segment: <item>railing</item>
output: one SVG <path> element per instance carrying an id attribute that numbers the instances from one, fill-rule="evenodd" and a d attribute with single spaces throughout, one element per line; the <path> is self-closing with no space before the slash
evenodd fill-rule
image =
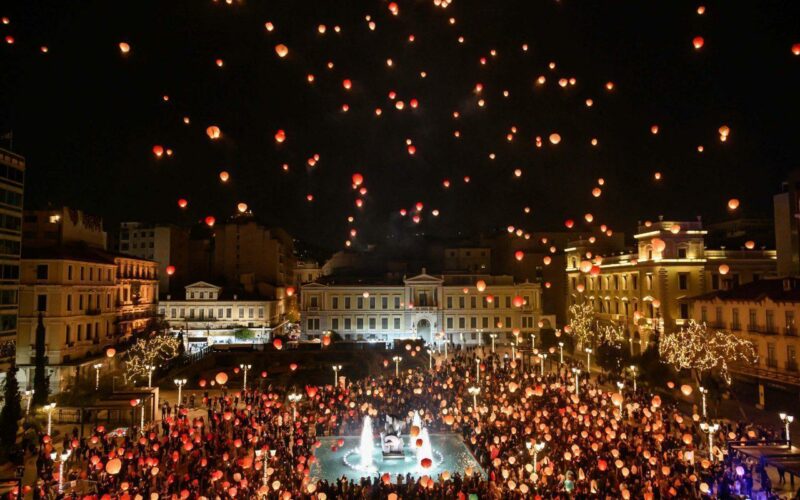
<path id="1" fill-rule="evenodd" d="M 742 329 L 741 324 L 737 322 L 738 323 L 731 323 L 730 329 L 733 331 L 741 331 Z"/>
<path id="2" fill-rule="evenodd" d="M 101 314 L 101 310 L 98 308 L 89 308 L 91 309 L 86 309 L 85 314 L 89 316 L 96 316 Z"/>
<path id="3" fill-rule="evenodd" d="M 723 322 L 716 321 L 718 322 L 709 322 L 707 326 L 710 328 L 717 329 L 725 329 L 727 325 Z"/>
<path id="4" fill-rule="evenodd" d="M 753 333 L 758 333 L 770 335 L 778 334 L 777 328 L 773 325 L 748 325 L 747 330 Z"/>
<path id="5" fill-rule="evenodd" d="M 777 359 L 773 358 L 768 358 L 764 361 L 766 361 L 766 366 L 770 368 L 777 369 L 778 365 Z"/>
<path id="6" fill-rule="evenodd" d="M 788 371 L 797 372 L 798 370 L 798 364 L 796 360 L 787 360 L 786 365 L 786 370 Z"/>
<path id="7" fill-rule="evenodd" d="M 790 326 L 785 326 L 784 331 L 785 335 L 792 336 L 797 336 L 798 334 L 796 327 L 794 325 Z"/>

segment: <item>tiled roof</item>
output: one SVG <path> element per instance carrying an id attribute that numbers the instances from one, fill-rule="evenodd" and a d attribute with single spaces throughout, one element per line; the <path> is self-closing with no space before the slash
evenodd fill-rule
<path id="1" fill-rule="evenodd" d="M 716 299 L 723 301 L 758 302 L 768 298 L 774 302 L 800 302 L 800 278 L 789 277 L 787 278 L 776 278 L 764 279 L 741 285 L 729 290 L 720 290 L 692 297 L 688 300 L 701 301 L 710 301 Z"/>

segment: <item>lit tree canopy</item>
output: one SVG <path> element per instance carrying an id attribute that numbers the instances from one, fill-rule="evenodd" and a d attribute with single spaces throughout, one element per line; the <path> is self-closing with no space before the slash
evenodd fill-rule
<path id="1" fill-rule="evenodd" d="M 594 326 L 594 309 L 590 302 L 584 302 L 579 304 L 574 304 L 569 308 L 571 333 L 582 345 L 603 344 L 615 345 L 620 343 L 624 339 L 624 335 L 622 326 L 614 324 Z"/>
<path id="2" fill-rule="evenodd" d="M 129 381 L 139 377 L 147 377 L 148 373 L 147 365 L 158 366 L 178 356 L 181 342 L 178 338 L 170 334 L 159 334 L 145 339 L 140 339 L 126 352 L 124 360 L 126 375 Z"/>
<path id="3" fill-rule="evenodd" d="M 700 324 L 690 319 L 688 325 L 676 332 L 663 335 L 659 348 L 659 353 L 663 360 L 677 369 L 694 369 L 700 372 L 718 369 L 725 380 L 730 384 L 730 376 L 727 364 L 735 362 L 755 362 L 757 355 L 752 342 L 738 337 L 732 333 L 715 330 L 708 332 L 705 323 Z"/>

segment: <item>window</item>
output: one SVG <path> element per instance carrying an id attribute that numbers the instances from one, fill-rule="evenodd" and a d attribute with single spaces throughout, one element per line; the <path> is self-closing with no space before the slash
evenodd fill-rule
<path id="1" fill-rule="evenodd" d="M 465 307 L 465 297 L 461 296 L 459 298 L 459 307 L 460 309 L 464 309 Z"/>
<path id="2" fill-rule="evenodd" d="M 395 317 L 394 319 L 393 317 L 393 327 L 395 330 L 399 330 L 400 328 L 400 319 L 399 317 Z"/>
<path id="3" fill-rule="evenodd" d="M 238 310 L 238 317 L 239 319 L 243 319 L 244 317 L 244 307 L 239 307 Z"/>
<path id="4" fill-rule="evenodd" d="M 731 328 L 733 330 L 739 330 L 740 328 L 739 312 L 738 308 L 734 308 L 732 309 Z"/>
<path id="5" fill-rule="evenodd" d="M 318 307 L 318 296 L 314 295 L 310 297 L 309 296 L 310 303 L 310 307 Z"/>
<path id="6" fill-rule="evenodd" d="M 766 324 L 765 324 L 767 332 L 771 333 L 775 333 L 774 310 L 768 309 L 767 311 L 766 309 L 766 314 L 765 318 L 766 320 Z"/>
<path id="7" fill-rule="evenodd" d="M 352 322 L 351 318 L 345 318 L 344 321 L 344 329 L 347 330 L 351 330 L 352 328 Z"/>
<path id="8" fill-rule="evenodd" d="M 446 306 L 448 309 L 452 309 L 453 307 L 453 303 L 451 295 L 446 298 Z"/>
<path id="9" fill-rule="evenodd" d="M 678 258 L 681 259 L 686 259 L 687 257 L 687 249 L 684 247 L 680 247 L 682 248 L 678 248 Z"/>
<path id="10" fill-rule="evenodd" d="M 68 325 L 67 324 L 65 331 L 65 343 L 69 345 L 71 342 L 71 327 Z"/>
<path id="11" fill-rule="evenodd" d="M 339 305 L 339 298 L 337 297 L 332 297 L 332 309 L 338 309 Z"/>
<path id="12" fill-rule="evenodd" d="M 386 309 L 388 309 L 388 297 L 384 296 L 382 297 L 381 298 L 381 308 L 385 310 Z"/>
<path id="13" fill-rule="evenodd" d="M 397 296 L 395 297 L 394 298 L 394 309 L 399 309 L 400 307 L 400 298 L 401 297 Z"/>
<path id="14" fill-rule="evenodd" d="M 387 330 L 388 328 L 388 318 L 384 317 L 382 318 L 381 319 L 381 329 L 383 330 Z"/>
<path id="15" fill-rule="evenodd" d="M 767 342 L 767 356 L 766 363 L 768 367 L 775 368 L 777 367 L 776 350 L 775 343 L 771 342 Z"/>
<path id="16" fill-rule="evenodd" d="M 363 309 L 363 297 L 357 297 L 357 309 Z"/>
<path id="17" fill-rule="evenodd" d="M 684 319 L 688 319 L 689 311 L 688 304 L 684 303 L 680 303 L 680 318 Z"/>
<path id="18" fill-rule="evenodd" d="M 254 318 L 254 308 L 252 307 L 251 306 L 248 310 L 248 318 L 250 319 Z"/>
<path id="19" fill-rule="evenodd" d="M 505 308 L 511 308 L 511 296 L 506 296 L 505 299 Z"/>
<path id="20" fill-rule="evenodd" d="M 464 329 L 466 328 L 466 318 L 464 317 L 459 317 L 458 320 L 458 328 L 463 330 Z"/>
<path id="21" fill-rule="evenodd" d="M 613 284 L 614 290 L 619 290 L 619 276 L 615 274 L 613 277 Z"/>
<path id="22" fill-rule="evenodd" d="M 370 297 L 369 300 L 369 307 L 372 311 L 373 310 L 376 308 L 376 298 L 374 297 Z"/>
<path id="23" fill-rule="evenodd" d="M 679 289 L 682 290 L 687 290 L 688 288 L 688 280 L 689 278 L 688 273 L 679 273 L 678 275 Z"/>
<path id="24" fill-rule="evenodd" d="M 748 314 L 749 323 L 748 324 L 748 330 L 752 330 L 751 331 L 755 329 L 757 324 L 757 313 L 756 309 L 749 309 Z"/>
<path id="25" fill-rule="evenodd" d="M 637 274 L 633 274 L 631 277 L 632 281 L 632 288 L 633 290 L 637 290 L 638 288 L 638 276 Z"/>
<path id="26" fill-rule="evenodd" d="M 790 310 L 786 310 L 785 313 L 785 322 L 786 332 L 790 333 L 794 331 L 794 311 Z"/>
<path id="27" fill-rule="evenodd" d="M 332 330 L 338 330 L 339 328 L 339 318 L 332 318 L 331 321 L 331 326 Z"/>
<path id="28" fill-rule="evenodd" d="M 718 325 L 723 323 L 723 312 L 722 307 L 718 306 L 715 309 L 715 321 Z"/>
<path id="29" fill-rule="evenodd" d="M 48 279 L 48 275 L 49 267 L 47 264 L 41 264 L 36 266 L 36 279 L 39 280 L 46 280 Z"/>
<path id="30" fill-rule="evenodd" d="M 363 330 L 364 326 L 364 322 L 363 318 L 360 317 L 356 319 L 356 329 L 359 330 Z"/>
<path id="31" fill-rule="evenodd" d="M 473 309 L 477 308 L 477 297 L 475 296 L 471 296 L 470 299 L 470 307 Z"/>
<path id="32" fill-rule="evenodd" d="M 47 310 L 47 295 L 43 294 L 37 296 L 37 311 L 40 312 L 46 312 Z"/>
<path id="33" fill-rule="evenodd" d="M 477 317 L 473 316 L 471 317 L 470 318 L 470 328 L 475 329 L 477 328 Z"/>
<path id="34" fill-rule="evenodd" d="M 350 309 L 351 307 L 351 297 L 345 297 L 344 300 L 344 308 L 346 309 Z"/>
<path id="35" fill-rule="evenodd" d="M 648 290 L 652 290 L 653 284 L 653 277 L 651 274 L 647 274 L 646 277 L 646 285 Z"/>
<path id="36" fill-rule="evenodd" d="M 488 322 L 489 318 L 485 316 L 483 317 L 482 318 L 482 328 L 485 329 L 489 328 Z"/>
<path id="37" fill-rule="evenodd" d="M 307 323 L 307 330 L 319 330 L 319 318 L 308 318 Z"/>
<path id="38" fill-rule="evenodd" d="M 447 317 L 446 320 L 446 325 L 447 329 L 453 329 L 453 318 L 451 317 Z"/>
<path id="39" fill-rule="evenodd" d="M 68 294 L 66 298 L 66 307 L 67 311 L 72 311 L 72 295 L 70 294 Z"/>
<path id="40" fill-rule="evenodd" d="M 372 317 L 368 319 L 368 324 L 369 330 L 375 330 L 376 328 L 376 318 L 372 318 Z"/>
<path id="41" fill-rule="evenodd" d="M 227 308 L 226 311 L 226 317 L 230 319 L 232 316 L 232 308 Z"/>

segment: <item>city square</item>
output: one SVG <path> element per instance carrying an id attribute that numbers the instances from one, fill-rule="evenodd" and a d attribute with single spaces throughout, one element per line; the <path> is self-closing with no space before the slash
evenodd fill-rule
<path id="1" fill-rule="evenodd" d="M 593 2 L 573 0 L 267 0 L 23 2 L 0 6 L 0 495 L 10 499 L 138 500 L 291 499 L 800 499 L 800 446 L 794 420 L 800 413 L 800 165 L 795 154 L 800 70 L 800 4 L 789 2 Z"/>

